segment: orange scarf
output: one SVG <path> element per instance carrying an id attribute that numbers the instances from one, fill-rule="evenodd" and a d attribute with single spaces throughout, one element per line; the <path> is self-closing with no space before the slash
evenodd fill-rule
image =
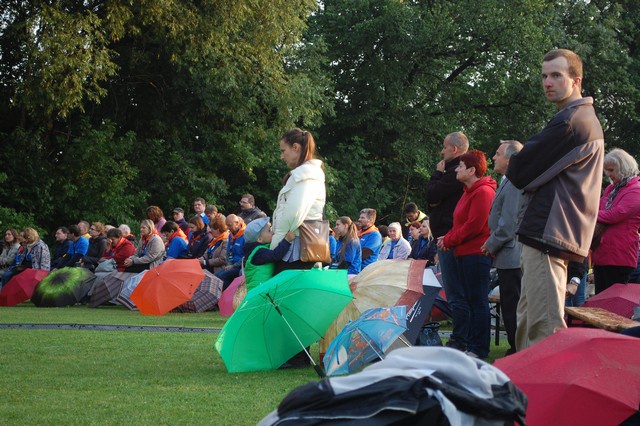
<path id="1" fill-rule="evenodd" d="M 365 230 L 360 230 L 358 233 L 358 237 L 360 238 L 365 235 L 375 231 L 378 231 L 378 228 L 374 225 L 372 225 L 372 226 Z"/>
<path id="2" fill-rule="evenodd" d="M 238 238 L 244 235 L 246 224 L 242 223 L 241 228 L 234 234 L 232 234 L 232 242 L 234 241 Z"/>
<path id="3" fill-rule="evenodd" d="M 141 238 L 141 242 L 142 250 L 145 250 L 146 246 L 153 235 L 159 235 L 157 231 L 154 226 L 154 228 L 152 228 L 152 230 L 151 234 L 143 237 Z"/>
<path id="4" fill-rule="evenodd" d="M 213 248 L 218 242 L 223 240 L 228 239 L 229 233 L 229 231 L 226 231 L 218 235 L 218 237 L 215 237 L 209 244 L 209 248 Z"/>
<path id="5" fill-rule="evenodd" d="M 169 244 L 171 242 L 173 238 L 177 237 L 182 239 L 186 242 L 188 243 L 188 239 L 187 237 L 182 230 L 183 229 L 178 228 L 178 230 L 172 233 L 168 239 Z"/>

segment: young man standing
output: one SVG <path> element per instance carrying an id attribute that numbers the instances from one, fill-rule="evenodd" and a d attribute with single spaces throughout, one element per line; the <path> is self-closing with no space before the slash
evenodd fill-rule
<path id="1" fill-rule="evenodd" d="M 515 186 L 523 191 L 523 206 L 517 234 L 522 245 L 522 292 L 518 307 L 517 350 L 523 350 L 566 326 L 563 320 L 568 261 L 582 261 L 587 256 L 597 217 L 602 179 L 604 152 L 604 134 L 593 106 L 593 98 L 581 96 L 582 62 L 579 56 L 570 50 L 556 49 L 544 55 L 541 74 L 543 88 L 548 101 L 554 103 L 559 110 L 541 132 L 531 137 L 519 153 L 511 157 L 506 175 Z"/>
<path id="2" fill-rule="evenodd" d="M 375 224 L 377 213 L 375 209 L 367 208 L 361 210 L 358 222 L 360 226 L 358 236 L 360 240 L 362 252 L 362 270 L 368 265 L 376 261 L 380 252 L 382 244 L 382 237 Z"/>
<path id="3" fill-rule="evenodd" d="M 195 214 L 200 216 L 206 226 L 209 222 L 209 218 L 206 216 L 205 212 L 206 206 L 206 202 L 203 198 L 199 197 L 194 200 L 193 208 L 195 213 Z"/>

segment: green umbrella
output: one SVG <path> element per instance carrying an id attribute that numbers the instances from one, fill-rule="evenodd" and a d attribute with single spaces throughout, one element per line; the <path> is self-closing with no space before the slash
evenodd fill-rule
<path id="1" fill-rule="evenodd" d="M 96 278 L 94 274 L 84 268 L 78 267 L 65 267 L 51 273 L 39 283 L 34 292 L 31 300 L 37 307 L 60 307 L 74 305 L 79 302 L 87 295 L 93 284 Z"/>
<path id="2" fill-rule="evenodd" d="M 290 270 L 284 271 L 248 292 L 244 300 L 223 328 L 215 344 L 229 372 L 243 372 L 276 369 L 302 349 L 321 338 L 329 326 L 352 298 L 348 283 L 346 270 L 327 270 L 314 268 L 310 270 Z M 319 375 L 321 370 L 309 356 Z"/>

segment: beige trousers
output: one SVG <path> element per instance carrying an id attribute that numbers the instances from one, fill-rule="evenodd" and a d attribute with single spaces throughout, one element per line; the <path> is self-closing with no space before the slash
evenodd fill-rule
<path id="1" fill-rule="evenodd" d="M 521 296 L 517 308 L 517 321 L 516 346 L 518 351 L 525 349 L 542 340 L 559 329 L 566 328 L 564 317 L 564 308 L 565 300 L 568 262 L 562 259 L 550 256 L 538 250 L 522 244 L 521 263 L 523 272 Z"/>

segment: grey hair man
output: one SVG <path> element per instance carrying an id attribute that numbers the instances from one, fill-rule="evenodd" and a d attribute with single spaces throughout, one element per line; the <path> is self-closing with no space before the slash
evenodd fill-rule
<path id="1" fill-rule="evenodd" d="M 493 266 L 496 268 L 500 285 L 500 297 L 502 313 L 508 340 L 510 347 L 507 351 L 507 355 L 515 353 L 516 349 L 515 339 L 517 323 L 517 307 L 520 296 L 522 271 L 520 265 L 520 245 L 517 240 L 516 233 L 518 210 L 521 200 L 521 192 L 504 176 L 508 168 L 510 158 L 521 150 L 523 146 L 520 142 L 512 140 L 502 140 L 498 149 L 493 157 L 494 171 L 503 177 L 492 204 L 488 220 L 488 225 L 491 232 L 490 236 L 481 248 L 484 254 L 493 258 Z"/>

